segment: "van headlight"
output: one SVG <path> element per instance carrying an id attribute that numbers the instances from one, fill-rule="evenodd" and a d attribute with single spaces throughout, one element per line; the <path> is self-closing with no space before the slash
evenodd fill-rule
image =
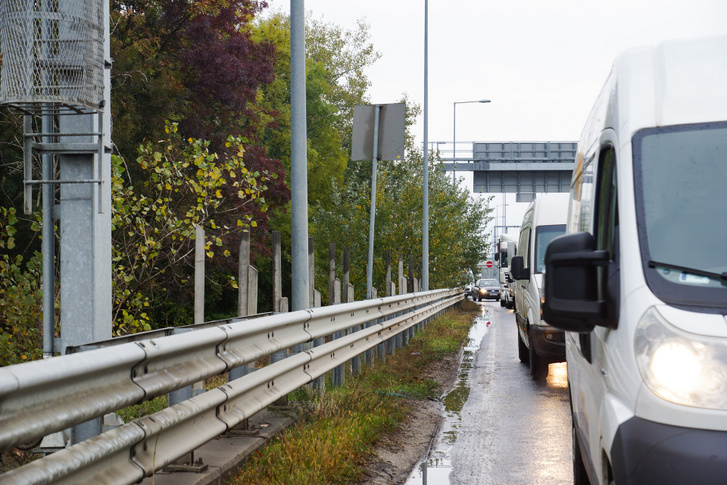
<path id="1" fill-rule="evenodd" d="M 634 343 L 637 364 L 642 377 L 648 388 L 660 398 L 677 404 L 710 409 L 727 409 L 727 341 L 683 332 L 669 324 L 653 306 L 642 317 L 637 326 Z"/>

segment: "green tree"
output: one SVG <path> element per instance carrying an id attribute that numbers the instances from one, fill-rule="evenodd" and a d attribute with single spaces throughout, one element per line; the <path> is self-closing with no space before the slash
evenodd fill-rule
<path id="1" fill-rule="evenodd" d="M 306 22 L 306 103 L 308 148 L 307 152 L 308 170 L 308 195 L 311 206 L 321 205 L 331 209 L 331 195 L 334 184 L 342 184 L 350 150 L 353 109 L 356 104 L 367 103 L 366 90 L 370 84 L 364 70 L 379 58 L 369 40 L 368 26 L 360 21 L 356 30 L 346 30 L 341 27 L 308 18 Z M 268 149 L 270 156 L 281 160 L 287 172 L 290 173 L 290 20 L 287 15 L 277 13 L 255 23 L 253 39 L 259 42 L 268 41 L 276 48 L 275 80 L 261 88 L 259 98 L 262 112 L 275 113 L 269 120 L 260 139 Z"/>
<path id="2" fill-rule="evenodd" d="M 485 200 L 471 196 L 465 188 L 453 185 L 436 158 L 429 163 L 429 216 L 430 288 L 450 287 L 465 283 L 468 270 L 475 268 L 485 255 L 488 245 L 484 227 L 490 219 L 489 199 Z M 407 127 L 407 154 L 403 161 L 383 161 L 378 163 L 375 231 L 374 286 L 383 292 L 385 283 L 385 252 L 390 249 L 394 268 L 400 252 L 408 261 L 408 255 L 413 253 L 416 266 L 420 263 L 422 255 L 422 204 L 423 200 L 422 151 L 415 146 L 412 135 Z M 371 162 L 360 162 L 355 172 L 350 170 L 346 185 L 336 185 L 333 196 L 334 210 L 317 207 L 312 218 L 314 238 L 320 241 L 334 241 L 338 250 L 349 245 L 351 252 L 351 280 L 355 287 L 357 298 L 363 298 L 365 294 L 371 187 Z M 319 262 L 317 288 L 326 287 L 326 247 L 321 249 L 315 260 Z M 420 109 L 408 102 L 407 119 L 409 128 Z"/>
<path id="3" fill-rule="evenodd" d="M 121 158 L 114 156 L 113 199 L 113 236 L 114 334 L 132 333 L 165 323 L 174 324 L 165 320 L 175 316 L 173 309 L 185 308 L 188 312 L 181 316 L 188 318 L 191 313 L 189 281 L 193 269 L 195 226 L 202 226 L 206 231 L 205 249 L 207 258 L 230 258 L 231 252 L 227 248 L 235 246 L 240 233 L 258 225 L 251 215 L 239 207 L 254 205 L 263 212 L 268 210 L 264 195 L 267 181 L 277 176 L 250 171 L 243 162 L 244 150 L 241 138 L 229 136 L 226 145 L 228 156 L 222 157 L 209 150 L 209 142 L 191 138 L 185 142 L 177 133 L 177 125 L 168 123 L 166 127 L 167 138 L 157 144 L 148 143 L 139 147 L 138 165 L 144 176 L 135 186 L 125 177 L 128 173 Z M 211 277 L 213 282 L 235 286 L 233 273 L 225 277 Z"/>
<path id="4" fill-rule="evenodd" d="M 15 209 L 2 207 L 0 213 L 0 366 L 14 364 L 37 359 L 41 356 L 42 343 L 41 324 L 42 293 L 40 287 L 42 258 L 38 252 L 33 252 L 27 260 L 22 254 L 12 256 L 8 253 L 15 248 L 15 227 L 18 222 Z"/>

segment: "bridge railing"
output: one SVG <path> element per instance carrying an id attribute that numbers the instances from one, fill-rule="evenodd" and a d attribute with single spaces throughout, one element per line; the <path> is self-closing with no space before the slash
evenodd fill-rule
<path id="1" fill-rule="evenodd" d="M 125 343 L 49 359 L 0 368 L 0 449 L 6 449 L 179 389 L 292 347 L 328 337 L 330 341 L 296 354 L 168 408 L 69 447 L 0 476 L 0 483 L 135 483 L 235 426 L 272 403 L 377 345 L 382 353 L 384 343 L 419 327 L 441 312 L 465 299 L 460 289 L 435 290 L 235 321 L 180 334 Z M 339 338 L 337 332 L 350 332 Z"/>

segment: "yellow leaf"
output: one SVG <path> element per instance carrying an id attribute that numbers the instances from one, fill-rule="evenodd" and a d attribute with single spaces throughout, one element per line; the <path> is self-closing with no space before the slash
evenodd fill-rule
<path id="1" fill-rule="evenodd" d="M 257 225 L 256 221 L 252 221 L 251 224 L 252 227 L 257 227 Z"/>

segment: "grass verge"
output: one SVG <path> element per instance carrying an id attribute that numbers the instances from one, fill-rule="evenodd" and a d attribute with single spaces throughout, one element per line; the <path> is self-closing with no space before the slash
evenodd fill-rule
<path id="1" fill-rule="evenodd" d="M 270 443 L 252 454 L 236 478 L 227 485 L 258 484 L 336 484 L 349 483 L 358 479 L 374 445 L 381 436 L 398 428 L 407 416 L 411 400 L 436 397 L 440 386 L 438 382 L 423 377 L 426 367 L 449 353 L 458 351 L 465 340 L 479 307 L 468 299 L 458 308 L 433 321 L 411 340 L 408 346 L 397 351 L 396 356 L 387 356 L 385 364 L 366 367 L 358 377 L 346 376 L 346 385 L 336 388 L 328 387 L 324 396 L 312 395 L 299 390 L 294 398 L 308 404 L 309 411 L 296 424 Z"/>

